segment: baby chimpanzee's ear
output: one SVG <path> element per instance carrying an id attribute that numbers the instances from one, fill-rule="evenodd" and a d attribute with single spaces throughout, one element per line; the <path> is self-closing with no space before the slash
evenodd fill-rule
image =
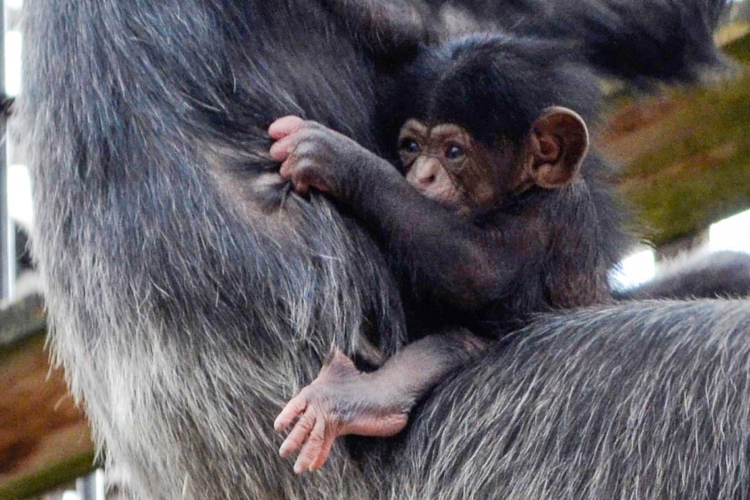
<path id="1" fill-rule="evenodd" d="M 558 189 L 566 186 L 571 183 L 579 172 L 582 162 L 588 150 L 589 136 L 585 122 L 578 114 L 568 108 L 560 107 L 550 107 L 545 109 L 532 125 L 526 141 L 526 174 L 536 185 L 546 189 Z"/>

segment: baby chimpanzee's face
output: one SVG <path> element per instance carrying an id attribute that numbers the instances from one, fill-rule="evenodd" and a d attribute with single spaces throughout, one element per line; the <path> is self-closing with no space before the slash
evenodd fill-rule
<path id="1" fill-rule="evenodd" d="M 488 149 L 474 140 L 471 134 L 461 126 L 448 123 L 428 125 L 416 119 L 410 119 L 402 126 L 398 144 L 399 154 L 408 182 L 425 196 L 449 207 L 461 210 L 489 203 L 496 197 L 493 175 L 494 170 Z"/>
<path id="2" fill-rule="evenodd" d="M 577 175 L 588 148 L 588 131 L 581 117 L 567 108 L 549 107 L 535 120 L 524 138 L 516 144 L 508 140 L 499 132 L 491 146 L 475 140 L 475 135 L 459 125 L 450 123 L 427 123 L 411 117 L 403 126 L 399 134 L 398 151 L 408 182 L 425 196 L 459 212 L 466 213 L 490 209 L 534 186 L 549 190 L 562 188 L 570 184 Z"/>

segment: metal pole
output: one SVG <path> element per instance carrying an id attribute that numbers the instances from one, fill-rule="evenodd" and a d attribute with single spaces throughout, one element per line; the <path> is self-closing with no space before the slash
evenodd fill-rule
<path id="1" fill-rule="evenodd" d="M 76 480 L 76 488 L 79 500 L 105 500 L 106 487 L 105 486 L 105 478 L 103 470 L 99 469 L 83 477 Z"/>
<path id="2" fill-rule="evenodd" d="M 0 299 L 10 299 L 14 282 L 15 256 L 15 241 L 12 225 L 9 219 L 8 208 L 7 157 L 5 128 L 3 125 L 3 136 L 0 142 L 0 265 L 1 269 L 0 276 L 2 283 L 0 283 Z M 0 0 L 0 95 L 6 96 L 5 81 L 5 8 L 4 1 Z M 5 121 L 4 116 L 0 119 Z"/>

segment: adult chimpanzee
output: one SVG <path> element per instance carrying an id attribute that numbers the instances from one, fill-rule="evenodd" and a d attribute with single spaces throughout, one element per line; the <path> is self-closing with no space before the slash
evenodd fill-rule
<path id="1" fill-rule="evenodd" d="M 369 149 L 378 141 L 372 127 L 375 80 L 390 64 L 329 10 L 314 1 L 167 0 L 160 2 L 103 2 L 95 0 L 27 0 L 25 7 L 25 89 L 17 110 L 27 139 L 36 193 L 35 255 L 46 281 L 54 349 L 65 366 L 73 391 L 84 402 L 108 461 L 128 469 L 137 498 L 446 498 L 459 496 L 643 498 L 745 496 L 748 434 L 747 334 L 736 327 L 749 316 L 737 303 L 631 305 L 536 319 L 501 352 L 493 352 L 435 390 L 397 443 L 384 443 L 391 454 L 366 453 L 357 467 L 343 447 L 334 448 L 333 465 L 320 473 L 299 478 L 273 453 L 279 443 L 269 424 L 284 401 L 316 373 L 332 344 L 353 355 L 368 331 L 386 353 L 393 351 L 403 333 L 401 301 L 381 254 L 368 235 L 317 195 L 308 202 L 294 198 L 266 152 L 271 144 L 265 129 L 278 117 L 294 113 L 345 133 Z M 602 16 L 603 36 L 619 34 L 653 13 L 660 33 L 682 28 L 710 39 L 701 17 L 689 14 L 721 3 L 698 0 L 683 10 L 679 1 L 644 0 L 636 10 Z M 663 54 L 659 36 L 652 36 L 652 50 Z M 607 14 L 620 1 L 601 0 Z"/>
<path id="2" fill-rule="evenodd" d="M 314 383 L 292 400 L 277 420 L 277 428 L 286 428 L 297 414 L 301 416 L 281 448 L 284 456 L 296 450 L 311 433 L 324 435 L 324 439 L 308 439 L 295 468 L 300 471 L 321 466 L 336 434 L 395 435 L 406 425 L 408 412 L 421 395 L 476 350 L 476 342 L 458 331 L 444 332 L 444 325 L 473 327 L 491 321 L 490 336 L 502 336 L 497 322 L 521 324 L 529 313 L 603 303 L 610 298 L 606 274 L 624 252 L 626 239 L 615 222 L 617 205 L 602 184 L 604 164 L 594 155 L 585 158 L 589 146 L 587 125 L 574 107 L 592 118 L 598 98 L 597 82 L 562 45 L 517 37 L 479 36 L 426 49 L 395 78 L 395 89 L 382 93 L 384 101 L 397 104 L 386 115 L 404 117 L 396 148 L 404 175 L 387 162 L 342 135 L 313 122 L 287 116 L 271 125 L 270 135 L 277 140 L 270 153 L 282 163 L 281 174 L 292 179 L 296 190 L 305 195 L 311 186 L 326 193 L 370 230 L 413 295 L 410 310 L 422 323 L 427 315 L 437 322 L 408 330 L 411 339 L 439 330 L 444 333 L 415 342 L 373 374 L 359 374 L 340 352 L 334 357 Z"/>

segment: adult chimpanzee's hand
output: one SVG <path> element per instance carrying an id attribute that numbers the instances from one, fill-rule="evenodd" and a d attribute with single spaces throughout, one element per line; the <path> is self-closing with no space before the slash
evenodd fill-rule
<path id="1" fill-rule="evenodd" d="M 361 176 L 354 165 L 362 166 L 363 162 L 383 162 L 378 157 L 347 137 L 316 122 L 303 120 L 295 116 L 289 116 L 278 119 L 270 126 L 268 131 L 271 137 L 277 141 L 270 149 L 271 157 L 282 163 L 280 173 L 285 178 L 291 181 L 296 192 L 304 196 L 311 187 L 340 199 L 349 197 L 357 188 L 358 181 Z"/>

